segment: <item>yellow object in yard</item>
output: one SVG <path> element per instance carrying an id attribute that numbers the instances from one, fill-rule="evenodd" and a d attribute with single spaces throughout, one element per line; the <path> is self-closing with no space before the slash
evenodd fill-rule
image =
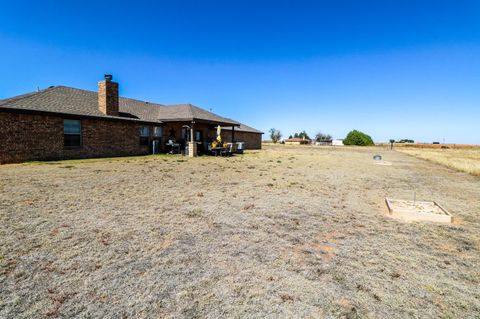
<path id="1" fill-rule="evenodd" d="M 217 130 L 217 135 L 216 139 L 219 144 L 222 142 L 221 135 L 221 129 L 220 125 L 218 125 Z"/>

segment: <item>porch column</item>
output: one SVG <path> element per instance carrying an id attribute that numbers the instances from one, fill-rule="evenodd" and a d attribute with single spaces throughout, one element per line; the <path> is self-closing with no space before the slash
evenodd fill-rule
<path id="1" fill-rule="evenodd" d="M 189 157 L 195 157 L 197 154 L 197 145 L 195 141 L 194 130 L 194 125 L 195 123 L 196 122 L 192 121 L 190 127 L 190 142 L 188 143 Z"/>
<path id="2" fill-rule="evenodd" d="M 194 126 L 195 122 L 192 121 L 191 125 L 190 126 L 190 142 L 194 142 L 195 141 L 194 134 Z"/>
<path id="3" fill-rule="evenodd" d="M 234 131 L 235 133 L 234 128 L 236 127 L 232 126 L 232 129 L 231 136 L 232 134 L 231 138 L 231 142 L 234 143 L 235 142 L 234 137 Z"/>

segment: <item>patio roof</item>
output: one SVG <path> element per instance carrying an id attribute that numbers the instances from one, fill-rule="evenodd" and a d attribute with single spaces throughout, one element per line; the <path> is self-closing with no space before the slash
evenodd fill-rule
<path id="1" fill-rule="evenodd" d="M 175 105 L 163 105 L 159 106 L 159 117 L 163 122 L 194 121 L 206 123 L 215 125 L 228 126 L 240 126 L 239 122 L 226 118 L 217 115 L 213 113 L 200 108 L 191 104 L 179 104 Z"/>

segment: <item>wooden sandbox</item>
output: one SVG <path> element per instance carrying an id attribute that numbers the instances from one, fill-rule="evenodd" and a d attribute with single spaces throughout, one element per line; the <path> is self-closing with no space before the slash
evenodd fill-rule
<path id="1" fill-rule="evenodd" d="M 429 221 L 447 223 L 452 223 L 453 219 L 452 215 L 444 208 L 435 201 L 413 201 L 385 198 L 386 203 L 391 217 L 398 218 L 408 221 Z"/>

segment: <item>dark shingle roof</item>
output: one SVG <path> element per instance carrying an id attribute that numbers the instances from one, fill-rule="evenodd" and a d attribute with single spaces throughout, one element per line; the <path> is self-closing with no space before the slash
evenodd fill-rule
<path id="1" fill-rule="evenodd" d="M 120 97 L 119 100 L 119 117 L 115 117 L 107 116 L 98 110 L 98 96 L 97 92 L 90 91 L 61 86 L 54 86 L 43 90 L 22 95 L 7 99 L 0 100 L 0 108 L 8 108 L 37 111 L 51 112 L 78 115 L 118 118 L 126 118 L 157 122 L 166 121 L 202 121 L 217 125 L 241 125 L 237 122 L 217 115 L 190 104 L 171 105 L 171 106 Z"/>
<path id="2" fill-rule="evenodd" d="M 196 106 L 189 104 L 179 104 L 175 105 L 162 105 L 159 109 L 159 115 L 161 120 L 165 122 L 172 121 L 186 121 L 199 120 L 208 122 L 213 124 L 226 125 L 232 125 L 236 126 L 240 125 L 240 123 L 230 119 L 219 116 L 215 114 L 202 109 Z"/>
<path id="3" fill-rule="evenodd" d="M 265 133 L 261 131 L 254 128 L 248 126 L 244 124 L 240 123 L 240 126 L 235 128 L 234 130 L 237 132 L 245 132 L 254 133 L 263 134 Z M 232 128 L 230 127 L 222 127 L 222 129 L 226 129 L 227 130 Z"/>

